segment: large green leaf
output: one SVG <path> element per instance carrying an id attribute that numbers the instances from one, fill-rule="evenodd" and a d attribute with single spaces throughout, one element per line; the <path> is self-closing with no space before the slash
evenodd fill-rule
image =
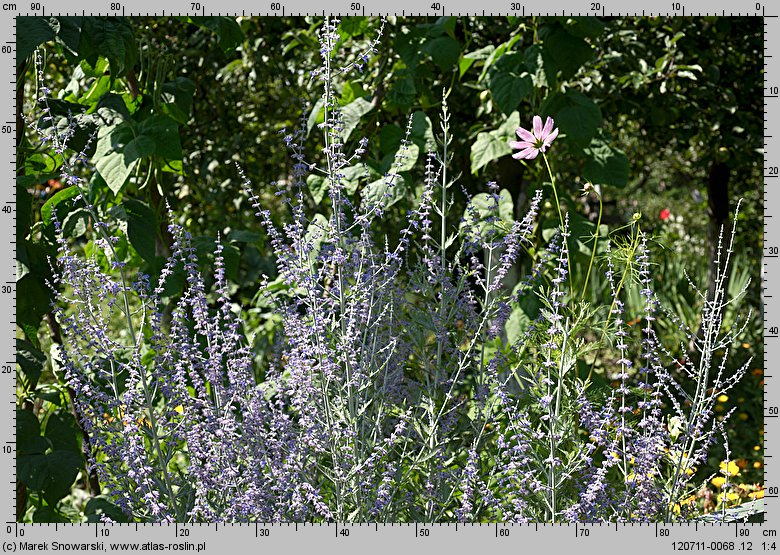
<path id="1" fill-rule="evenodd" d="M 58 205 L 73 198 L 81 193 L 77 186 L 72 186 L 61 190 L 48 199 L 41 209 L 41 219 L 46 226 L 52 225 L 53 221 L 53 214 Z M 58 209 L 57 214 L 58 219 L 62 222 L 62 214 L 60 214 Z"/>
<path id="2" fill-rule="evenodd" d="M 537 317 L 543 305 L 539 297 L 532 291 L 523 294 L 518 297 L 519 301 L 518 306 L 515 307 L 506 323 L 505 328 L 509 344 L 513 344 L 522 339 L 529 326 Z M 514 293 L 518 292 L 516 288 Z"/>
<path id="3" fill-rule="evenodd" d="M 594 139 L 585 151 L 587 158 L 583 171 L 583 175 L 589 182 L 621 188 L 625 187 L 628 181 L 629 169 L 629 162 L 627 156 L 622 151 L 613 148 L 605 142 L 599 139 Z"/>
<path id="4" fill-rule="evenodd" d="M 102 496 L 90 498 L 84 509 L 84 514 L 88 522 L 93 523 L 102 522 L 103 516 L 106 516 L 114 522 L 128 522 L 129 518 L 121 509 Z"/>
<path id="5" fill-rule="evenodd" d="M 210 16 L 206 17 L 193 17 L 183 18 L 200 27 L 211 31 L 216 34 L 219 46 L 225 53 L 231 52 L 241 45 L 244 39 L 244 33 L 235 18 L 226 16 Z"/>
<path id="6" fill-rule="evenodd" d="M 177 77 L 171 82 L 164 83 L 162 87 L 163 95 L 167 102 L 163 107 L 165 113 L 180 124 L 186 124 L 192 112 L 192 105 L 195 89 L 195 85 L 193 81 L 185 77 Z"/>
<path id="7" fill-rule="evenodd" d="M 22 339 L 16 339 L 16 362 L 29 383 L 28 389 L 34 390 L 42 372 L 46 359 L 45 355 L 31 343 Z"/>
<path id="8" fill-rule="evenodd" d="M 56 16 L 60 26 L 58 34 L 58 38 L 72 54 L 77 54 L 80 41 L 80 37 L 84 19 L 86 19 L 82 16 Z"/>
<path id="9" fill-rule="evenodd" d="M 454 39 L 448 36 L 440 36 L 440 37 L 427 41 L 422 49 L 430 55 L 435 65 L 443 71 L 449 70 L 457 63 L 460 56 L 460 44 Z"/>
<path id="10" fill-rule="evenodd" d="M 369 29 L 369 22 L 368 17 L 362 16 L 347 16 L 342 19 L 339 25 L 339 30 L 347 37 L 351 37 L 361 35 Z"/>
<path id="11" fill-rule="evenodd" d="M 470 205 L 466 210 L 461 224 L 461 228 L 467 225 L 471 226 L 473 230 L 484 238 L 488 231 L 495 232 L 495 237 L 504 236 L 511 227 L 514 220 L 514 206 L 511 194 L 507 189 L 503 189 L 499 192 L 497 200 L 493 195 L 486 193 L 479 193 L 472 198 Z"/>
<path id="12" fill-rule="evenodd" d="M 414 104 L 417 94 L 417 90 L 413 75 L 410 74 L 408 70 L 401 70 L 397 72 L 397 77 L 390 88 L 387 94 L 387 100 L 393 105 L 402 110 L 406 110 Z"/>
<path id="13" fill-rule="evenodd" d="M 497 129 L 484 133 L 479 134 L 476 142 L 472 144 L 471 153 L 471 165 L 472 173 L 476 174 L 478 170 L 494 160 L 511 153 L 511 149 L 507 143 L 511 140 L 516 140 L 515 130 L 520 126 L 519 112 L 515 111 L 510 114 Z"/>
<path id="14" fill-rule="evenodd" d="M 156 245 L 157 223 L 154 211 L 146 204 L 138 200 L 131 199 L 110 210 L 111 216 L 127 223 L 127 235 L 130 243 L 139 255 L 149 263 L 156 263 Z"/>
<path id="15" fill-rule="evenodd" d="M 421 111 L 415 111 L 412 115 L 412 122 L 410 136 L 410 140 L 415 143 L 419 147 L 421 151 L 426 152 L 435 149 L 435 141 L 433 131 L 433 126 L 431 121 L 425 113 Z"/>
<path id="16" fill-rule="evenodd" d="M 566 136 L 566 140 L 576 148 L 583 149 L 589 145 L 602 121 L 601 109 L 590 99 L 578 91 L 570 90 L 564 95 L 558 95 L 558 99 L 562 101 L 563 107 L 554 114 L 555 123 Z"/>
<path id="17" fill-rule="evenodd" d="M 107 59 L 113 76 L 123 76 L 131 69 L 136 62 L 138 51 L 133 29 L 129 19 L 118 17 L 86 17 L 83 22 L 78 49 L 79 55 L 85 59 L 90 65 L 95 66 L 100 55 Z"/>
<path id="18" fill-rule="evenodd" d="M 16 408 L 16 449 L 18 455 L 35 454 L 43 454 L 49 447 L 49 443 L 40 434 L 40 424 L 37 418 L 32 411 Z"/>
<path id="19" fill-rule="evenodd" d="M 80 455 L 81 451 L 78 439 L 80 432 L 75 419 L 70 413 L 63 411 L 59 411 L 49 415 L 46 424 L 44 436 L 50 443 L 53 450 L 72 451 Z"/>
<path id="20" fill-rule="evenodd" d="M 17 313 L 17 325 L 27 324 L 37 329 L 43 316 L 50 308 L 50 304 L 52 295 L 51 291 L 41 279 L 40 277 L 32 273 L 28 273 L 16 282 Z"/>
<path id="21" fill-rule="evenodd" d="M 172 161 L 180 161 L 182 158 L 182 152 L 179 134 L 179 128 L 177 122 L 165 115 L 156 115 L 143 120 L 139 125 L 138 131 L 140 135 L 152 140 L 154 145 L 154 155 L 162 159 L 167 162 Z"/>
<path id="22" fill-rule="evenodd" d="M 40 491 L 46 484 L 48 480 L 48 464 L 46 455 L 38 452 L 33 454 L 17 454 L 17 479 L 24 484 L 30 489 L 36 491 Z"/>
<path id="23" fill-rule="evenodd" d="M 358 125 L 362 116 L 366 114 L 372 110 L 374 106 L 369 101 L 361 97 L 355 99 L 355 100 L 341 109 L 343 120 L 343 130 L 341 134 L 343 142 L 346 142 L 352 132 Z"/>
<path id="24" fill-rule="evenodd" d="M 388 208 L 403 199 L 407 191 L 406 181 L 403 176 L 399 175 L 392 180 L 390 185 L 387 183 L 389 179 L 384 177 L 368 184 L 362 191 L 361 196 L 365 204 L 371 206 L 383 204 L 384 208 Z"/>
<path id="25" fill-rule="evenodd" d="M 561 76 L 564 80 L 573 76 L 583 64 L 590 60 L 593 55 L 593 48 L 583 39 L 575 36 L 556 25 L 544 40 L 544 50 L 550 59 L 561 72 Z"/>
<path id="26" fill-rule="evenodd" d="M 16 64 L 20 65 L 27 57 L 31 55 L 38 46 L 55 38 L 56 34 L 52 24 L 56 24 L 50 17 L 32 16 L 20 16 L 16 18 L 16 35 L 17 39 L 16 50 Z"/>
<path id="27" fill-rule="evenodd" d="M 46 455 L 46 461 L 48 469 L 48 474 L 47 479 L 42 489 L 43 497 L 49 505 L 54 505 L 69 493 L 73 484 L 77 477 L 80 469 L 83 467 L 83 458 L 80 453 L 69 450 L 54 450 Z"/>
<path id="28" fill-rule="evenodd" d="M 471 163 L 471 170 L 474 175 L 482 168 L 492 161 L 511 153 L 511 149 L 506 141 L 498 137 L 492 133 L 484 132 L 478 134 L 477 139 L 472 145 L 470 157 Z"/>
<path id="29" fill-rule="evenodd" d="M 560 16 L 555 18 L 564 28 L 567 32 L 576 37 L 583 38 L 596 38 L 600 36 L 605 27 L 604 23 L 596 17 L 592 16 Z"/>
<path id="30" fill-rule="evenodd" d="M 533 81 L 524 64 L 522 55 L 518 53 L 503 55 L 493 66 L 488 75 L 488 86 L 492 97 L 498 107 L 504 114 L 508 114 L 517 109 L 520 103 L 533 89 Z"/>
<path id="31" fill-rule="evenodd" d="M 30 226 L 32 211 L 32 199 L 25 186 L 24 187 L 17 176 L 16 189 L 16 214 L 17 236 L 17 240 L 25 238 L 28 234 Z"/>
<path id="32" fill-rule="evenodd" d="M 127 123 L 120 124 L 108 127 L 102 127 L 98 134 L 96 150 L 92 160 L 97 170 L 113 193 L 117 194 L 124 186 L 128 178 L 133 172 L 139 160 L 138 156 L 140 143 L 136 143 L 133 149 L 129 152 L 125 152 L 125 147 L 135 139 L 131 125 Z"/>
<path id="33" fill-rule="evenodd" d="M 380 132 L 379 139 L 380 149 L 383 154 L 390 154 L 396 152 L 399 147 L 404 136 L 404 131 L 398 125 L 392 124 L 384 125 Z"/>

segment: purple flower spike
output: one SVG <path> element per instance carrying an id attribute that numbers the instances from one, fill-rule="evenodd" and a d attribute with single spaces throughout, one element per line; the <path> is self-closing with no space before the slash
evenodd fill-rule
<path id="1" fill-rule="evenodd" d="M 548 116 L 543 128 L 541 117 L 537 115 L 533 119 L 533 132 L 520 127 L 515 131 L 522 141 L 510 141 L 509 146 L 514 149 L 521 149 L 516 153 L 512 157 L 519 160 L 524 159 L 531 160 L 537 157 L 539 152 L 545 152 L 557 136 L 559 132 L 558 128 L 553 129 L 554 120 Z"/>

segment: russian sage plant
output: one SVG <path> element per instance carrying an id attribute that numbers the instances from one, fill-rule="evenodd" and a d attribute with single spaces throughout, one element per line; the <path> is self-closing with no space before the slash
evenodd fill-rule
<path id="1" fill-rule="evenodd" d="M 277 186 L 290 211 L 279 227 L 239 167 L 251 203 L 275 254 L 278 276 L 260 283 L 259 294 L 281 317 L 267 371 L 259 382 L 254 368 L 251 334 L 229 300 L 222 243 L 215 243 L 213 287 L 207 287 L 190 236 L 184 227 L 171 222 L 172 251 L 157 280 L 140 273 L 131 281 L 116 251 L 109 218 L 89 205 L 86 184 L 75 168 L 86 160 L 79 153 L 63 166 L 64 179 L 90 211 L 101 252 L 84 259 L 61 238 L 56 266 L 57 314 L 66 339 L 59 357 L 89 438 L 90 460 L 108 497 L 132 519 L 143 521 L 653 521 L 691 518 L 692 477 L 724 430 L 713 417 L 714 399 L 739 381 L 747 365 L 728 374 L 726 353 L 746 324 L 722 330 L 727 274 L 735 236 L 719 249 L 718 287 L 712 299 L 703 294 L 702 335 L 689 330 L 673 313 L 663 310 L 653 290 L 648 242 L 635 220 L 627 244 L 616 243 L 605 255 L 606 303 L 593 307 L 575 296 L 571 278 L 569 214 L 561 206 L 547 154 L 558 134 L 552 119 L 534 118 L 532 131 L 519 128 L 515 158 L 531 162 L 541 153 L 551 181 L 559 223 L 556 235 L 544 246 L 536 238 L 544 191 L 536 190 L 522 219 L 507 221 L 501 213 L 502 192 L 494 182 L 469 201 L 464 215 L 454 215 L 450 115 L 443 97 L 438 148 L 427 152 L 421 193 L 394 245 L 376 232 L 400 180 L 411 142 L 411 118 L 391 169 L 360 202 L 346 189 L 347 171 L 359 166 L 369 142 L 364 138 L 347 150 L 344 118 L 335 93 L 335 83 L 369 62 L 379 37 L 345 66 L 335 64 L 339 20 L 327 17 L 319 34 L 322 64 L 311 76 L 322 88 L 324 147 L 317 160 L 306 153 L 307 117 L 282 139 L 292 158 L 291 181 Z M 503 331 L 512 309 L 529 295 L 542 302 L 537 318 L 511 343 Z M 579 369 L 605 352 L 617 355 L 605 364 L 617 380 L 616 388 L 600 389 Z M 48 92 L 43 91 L 41 124 L 31 123 L 47 143 L 64 155 L 70 134 L 49 125 Z M 644 303 L 640 333 L 629 330 L 623 299 L 630 282 L 637 280 Z M 688 334 L 689 345 L 663 346 L 655 332 L 655 318 L 670 318 Z M 306 178 L 312 172 L 325 182 L 330 205 L 321 213 L 310 213 Z M 505 282 L 522 255 L 532 258 L 532 271 L 512 290 Z M 187 282 L 179 298 L 170 299 L 166 287 L 176 273 Z M 113 262 L 110 272 L 101 269 L 97 254 Z"/>

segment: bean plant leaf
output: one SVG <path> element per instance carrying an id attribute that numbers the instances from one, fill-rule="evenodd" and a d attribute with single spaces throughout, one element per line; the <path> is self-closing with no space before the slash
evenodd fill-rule
<path id="1" fill-rule="evenodd" d="M 78 475 L 79 471 L 83 466 L 83 459 L 80 453 L 69 450 L 55 450 L 46 455 L 47 471 L 47 479 L 42 489 L 43 498 L 51 505 L 55 505 L 59 500 L 68 495 L 72 486 Z"/>
<path id="2" fill-rule="evenodd" d="M 307 185 L 316 205 L 320 204 L 324 198 L 327 192 L 326 179 L 324 176 L 316 174 L 309 174 L 307 178 Z"/>
<path id="3" fill-rule="evenodd" d="M 17 454 L 17 479 L 33 491 L 40 491 L 46 485 L 48 478 L 48 464 L 46 455 L 39 453 L 31 454 Z"/>
<path id="4" fill-rule="evenodd" d="M 114 194 L 118 194 L 124 186 L 128 178 L 134 170 L 139 159 L 137 155 L 140 151 L 141 144 L 137 142 L 134 149 L 125 154 L 125 147 L 135 139 L 133 130 L 129 123 L 122 123 L 117 125 L 101 128 L 98 134 L 96 150 L 93 159 L 96 169 Z"/>
<path id="5" fill-rule="evenodd" d="M 226 53 L 234 51 L 244 41 L 244 34 L 240 26 L 234 18 L 226 16 L 210 16 L 206 17 L 190 17 L 182 18 L 204 29 L 211 30 L 217 37 L 219 47 Z"/>
<path id="6" fill-rule="evenodd" d="M 46 361 L 46 356 L 31 343 L 25 340 L 16 338 L 16 362 L 29 383 L 28 390 L 34 390 L 37 383 L 43 370 L 43 367 Z"/>
<path id="7" fill-rule="evenodd" d="M 80 41 L 80 37 L 85 17 L 81 16 L 57 16 L 60 27 L 57 37 L 73 56 L 77 54 Z"/>
<path id="8" fill-rule="evenodd" d="M 559 99 L 563 105 L 554 116 L 556 124 L 565 135 L 568 142 L 578 149 L 585 149 L 594 137 L 602 120 L 601 110 L 593 101 L 578 91 L 570 90 L 564 95 L 560 95 Z"/>
<path id="9" fill-rule="evenodd" d="M 544 44 L 545 53 L 560 71 L 562 79 L 566 80 L 574 75 L 584 63 L 590 60 L 593 55 L 593 48 L 583 39 L 573 35 L 561 28 L 555 25 L 550 34 L 545 37 Z"/>
<path id="10" fill-rule="evenodd" d="M 20 180 L 20 176 L 17 176 L 16 185 L 16 210 L 17 240 L 25 238 L 28 234 L 32 213 L 32 198 L 27 189 Z"/>
<path id="11" fill-rule="evenodd" d="M 553 18 L 561 24 L 568 33 L 576 37 L 583 38 L 595 38 L 599 37 L 605 28 L 605 24 L 596 17 L 590 16 L 560 16 Z"/>
<path id="12" fill-rule="evenodd" d="M 519 104 L 533 89 L 533 80 L 524 65 L 522 55 L 518 53 L 504 55 L 495 63 L 488 76 L 488 87 L 497 106 L 503 113 L 508 114 L 517 109 Z"/>
<path id="13" fill-rule="evenodd" d="M 162 106 L 166 114 L 180 124 L 186 124 L 191 116 L 192 110 L 193 97 L 195 92 L 195 83 L 188 78 L 179 76 L 172 81 L 163 84 L 162 88 L 163 94 L 168 102 Z"/>
<path id="14" fill-rule="evenodd" d="M 457 63 L 460 55 L 460 44 L 454 39 L 448 36 L 443 36 L 427 41 L 423 47 L 423 50 L 428 53 L 436 66 L 443 71 L 447 71 Z"/>
<path id="15" fill-rule="evenodd" d="M 390 103 L 400 109 L 405 110 L 412 106 L 416 99 L 417 93 L 417 89 L 412 75 L 403 75 L 404 71 L 398 71 L 398 77 L 388 91 L 387 98 Z"/>
<path id="16" fill-rule="evenodd" d="M 177 122 L 167 116 L 161 115 L 156 115 L 143 120 L 139 125 L 138 131 L 140 135 L 146 137 L 143 147 L 139 145 L 137 148 L 140 156 L 143 151 L 147 155 L 151 154 L 148 150 L 153 143 L 153 154 L 161 158 L 166 162 L 182 160 L 182 151 L 180 142 L 179 131 Z M 148 142 L 151 139 L 152 143 Z"/>
<path id="17" fill-rule="evenodd" d="M 386 209 L 397 203 L 403 199 L 407 191 L 406 179 L 401 175 L 397 175 L 388 185 L 389 178 L 384 177 L 369 183 L 361 193 L 362 198 L 367 205 L 373 206 L 382 203 Z"/>
<path id="18" fill-rule="evenodd" d="M 78 49 L 79 56 L 87 60 L 90 65 L 94 66 L 101 55 L 108 60 L 112 76 L 123 76 L 135 65 L 138 50 L 132 25 L 128 19 L 117 17 L 86 17 L 83 22 Z"/>
<path id="19" fill-rule="evenodd" d="M 68 210 L 73 207 L 73 203 L 67 201 L 79 195 L 80 191 L 78 187 L 74 186 L 70 186 L 59 191 L 49 198 L 41 209 L 41 219 L 45 226 L 49 227 L 53 225 L 53 217 L 56 209 L 56 215 L 61 223 L 64 219 L 65 212 L 60 210 L 59 205 L 65 202 L 67 203 L 61 208 Z"/>
<path id="20" fill-rule="evenodd" d="M 383 126 L 380 132 L 379 139 L 380 149 L 383 154 L 390 154 L 396 152 L 399 147 L 404 136 L 404 131 L 400 126 L 393 124 L 389 124 L 384 126 Z"/>
<path id="21" fill-rule="evenodd" d="M 587 156 L 587 160 L 583 169 L 583 175 L 589 182 L 620 188 L 625 187 L 628 181 L 629 171 L 629 162 L 627 156 L 622 151 L 613 148 L 602 140 L 594 139 L 589 147 L 584 151 Z"/>
<path id="22" fill-rule="evenodd" d="M 49 442 L 40 435 L 40 424 L 37 417 L 30 411 L 17 408 L 16 413 L 16 447 L 18 455 L 37 454 L 43 454 L 49 447 Z"/>
<path id="23" fill-rule="evenodd" d="M 461 229 L 468 224 L 482 237 L 490 229 L 496 232 L 498 237 L 505 235 L 509 230 L 514 220 L 514 205 L 511 194 L 507 189 L 502 189 L 496 199 L 492 194 L 480 193 L 474 196 L 464 214 Z"/>
<path id="24" fill-rule="evenodd" d="M 19 65 L 31 55 L 39 45 L 54 39 L 56 35 L 55 31 L 52 27 L 52 21 L 50 17 L 34 16 L 20 16 L 16 18 L 16 34 L 17 38 L 16 51 L 16 64 Z"/>
<path id="25" fill-rule="evenodd" d="M 482 168 L 492 161 L 511 153 L 511 149 L 507 141 L 500 138 L 492 133 L 484 132 L 478 134 L 477 139 L 472 145 L 470 158 L 471 162 L 471 170 L 474 175 Z"/>
<path id="26" fill-rule="evenodd" d="M 148 262 L 153 263 L 156 259 L 156 241 L 157 225 L 155 213 L 147 204 L 137 200 L 128 200 L 121 205 L 125 208 L 127 227 L 127 234 L 129 242 L 140 256 Z"/>
<path id="27" fill-rule="evenodd" d="M 84 514 L 88 522 L 93 523 L 101 522 L 104 516 L 108 517 L 114 522 L 129 522 L 129 517 L 118 507 L 102 496 L 97 496 L 89 499 L 84 509 Z"/>
<path id="28" fill-rule="evenodd" d="M 51 291 L 38 275 L 32 273 L 28 273 L 16 281 L 17 315 L 17 324 L 22 325 L 27 324 L 36 330 L 43 316 L 49 309 L 52 294 Z"/>
<path id="29" fill-rule="evenodd" d="M 343 124 L 342 139 L 345 143 L 355 128 L 356 128 L 360 121 L 361 117 L 371 111 L 374 107 L 372 103 L 364 98 L 356 98 L 354 101 L 342 108 Z"/>
<path id="30" fill-rule="evenodd" d="M 416 144 L 424 153 L 435 148 L 435 141 L 433 131 L 433 125 L 431 121 L 425 113 L 421 111 L 415 111 L 412 115 L 412 122 L 410 136 L 410 140 Z"/>
<path id="31" fill-rule="evenodd" d="M 49 415 L 46 425 L 44 436 L 50 443 L 53 450 L 71 451 L 80 454 L 81 452 L 78 439 L 79 435 L 79 429 L 73 416 L 69 412 L 60 411 Z"/>
<path id="32" fill-rule="evenodd" d="M 343 18 L 339 25 L 339 31 L 348 37 L 352 37 L 361 35 L 369 29 L 369 24 L 368 17 L 362 16 L 349 16 L 344 18 Z"/>
<path id="33" fill-rule="evenodd" d="M 487 46 L 471 52 L 466 53 L 462 55 L 459 64 L 459 77 L 461 78 L 475 62 L 486 60 L 492 53 L 495 49 L 495 46 L 491 45 L 487 45 Z"/>
<path id="34" fill-rule="evenodd" d="M 315 127 L 318 121 L 323 113 L 324 107 L 324 100 L 321 98 L 319 98 L 312 108 L 307 119 L 307 137 Z"/>

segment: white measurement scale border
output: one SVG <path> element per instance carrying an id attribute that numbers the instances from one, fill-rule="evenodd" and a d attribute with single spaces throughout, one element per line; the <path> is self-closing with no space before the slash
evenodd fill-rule
<path id="1" fill-rule="evenodd" d="M 474 553 L 483 550 L 498 553 L 526 552 L 624 554 L 638 555 L 694 551 L 735 551 L 774 552 L 779 546 L 778 480 L 774 480 L 775 432 L 780 424 L 780 396 L 775 385 L 780 359 L 780 337 L 769 329 L 780 324 L 780 260 L 768 249 L 780 246 L 780 177 L 769 172 L 780 165 L 780 121 L 778 114 L 780 84 L 776 57 L 780 55 L 780 8 L 766 1 L 733 3 L 724 0 L 672 2 L 550 0 L 545 2 L 480 1 L 478 11 L 469 0 L 424 1 L 396 0 L 390 13 L 385 3 L 374 0 L 328 0 L 326 9 L 320 0 L 266 1 L 268 6 L 235 0 L 137 1 L 86 0 L 66 2 L 20 0 L 16 2 L 0 2 L 0 28 L 4 38 L 0 58 L 8 67 L 9 87 L 0 87 L 0 100 L 9 108 L 1 124 L 16 130 L 16 15 L 81 15 L 168 16 L 185 15 L 282 16 L 324 15 L 467 16 L 671 16 L 745 16 L 764 18 L 764 118 L 765 122 L 764 167 L 764 258 L 762 266 L 765 340 L 764 376 L 766 521 L 762 523 L 602 524 L 377 524 L 334 523 L 328 524 L 261 523 L 243 524 L 19 524 L 15 523 L 16 471 L 15 452 L 0 455 L 0 478 L 7 492 L 0 506 L 3 515 L 2 544 L 3 552 L 128 552 L 137 550 L 218 554 L 251 551 L 272 553 L 309 550 L 342 554 L 373 553 Z M 15 365 L 16 294 L 0 296 L 6 318 L 0 321 L 0 362 Z M 0 255 L 8 262 L 4 282 L 13 286 L 16 278 L 16 211 L 11 215 L 0 213 Z M 0 417 L 3 445 L 15 449 L 16 374 L 0 374 L 0 391 L 8 391 L 8 400 Z M 10 183 L 15 183 L 16 133 L 0 132 Z M 15 186 L 3 188 L 2 205 L 16 206 Z"/>

